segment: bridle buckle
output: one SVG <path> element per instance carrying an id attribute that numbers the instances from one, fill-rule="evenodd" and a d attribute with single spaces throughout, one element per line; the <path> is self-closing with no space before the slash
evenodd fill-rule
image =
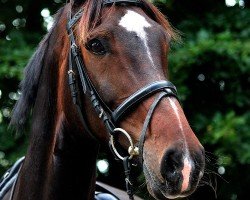
<path id="1" fill-rule="evenodd" d="M 68 70 L 68 75 L 73 74 L 71 75 L 75 75 L 74 71 L 72 70 Z"/>

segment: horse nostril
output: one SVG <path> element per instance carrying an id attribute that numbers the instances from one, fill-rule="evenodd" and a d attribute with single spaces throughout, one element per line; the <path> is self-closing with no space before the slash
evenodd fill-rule
<path id="1" fill-rule="evenodd" d="M 182 157 L 183 157 L 182 152 L 177 150 L 178 149 L 171 149 L 166 151 L 163 157 L 161 165 L 161 174 L 163 177 L 164 178 L 169 181 L 175 181 L 173 180 L 179 177 L 179 175 L 178 177 L 180 171 L 183 166 Z"/>

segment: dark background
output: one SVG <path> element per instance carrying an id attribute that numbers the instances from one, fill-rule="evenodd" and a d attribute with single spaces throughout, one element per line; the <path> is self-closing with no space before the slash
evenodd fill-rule
<path id="1" fill-rule="evenodd" d="M 205 146 L 207 167 L 205 175 L 198 190 L 187 199 L 210 199 L 228 200 L 247 199 L 250 187 L 250 70 L 250 6 L 248 0 L 226 0 L 231 3 L 231 7 L 223 0 L 159 0 L 154 2 L 168 18 L 171 23 L 181 32 L 182 43 L 172 44 L 169 60 L 169 67 L 172 82 L 177 86 L 183 107 L 191 125 L 201 142 Z M 52 17 L 56 10 L 63 5 L 66 1 L 58 0 L 0 0 L 0 176 L 19 157 L 25 154 L 28 141 L 28 133 L 16 135 L 8 126 L 13 105 L 19 97 L 18 84 L 22 77 L 22 72 L 29 58 L 42 37 L 47 31 L 46 27 L 50 25 Z M 98 171 L 98 178 L 115 186 L 124 187 L 121 168 L 120 164 L 115 162 L 112 156 L 108 153 L 101 153 L 100 159 L 107 159 L 110 167 L 108 172 L 103 174 Z M 138 190 L 144 198 L 148 198 L 144 186 L 140 186 Z M 143 176 L 138 174 L 138 184 L 143 184 Z M 51 11 L 49 16 L 47 10 Z"/>

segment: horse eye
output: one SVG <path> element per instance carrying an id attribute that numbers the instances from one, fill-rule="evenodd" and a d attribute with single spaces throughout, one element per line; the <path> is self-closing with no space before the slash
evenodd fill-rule
<path id="1" fill-rule="evenodd" d="M 95 54 L 100 55 L 104 55 L 106 52 L 105 48 L 102 44 L 101 41 L 100 41 L 97 39 L 94 39 L 90 40 L 87 44 L 87 48 L 88 50 L 93 52 Z"/>

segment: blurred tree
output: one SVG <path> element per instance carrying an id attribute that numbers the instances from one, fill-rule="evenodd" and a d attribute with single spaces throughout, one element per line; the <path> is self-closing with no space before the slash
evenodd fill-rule
<path id="1" fill-rule="evenodd" d="M 0 169 L 0 174 L 1 174 L 19 157 L 25 154 L 28 140 L 26 134 L 18 135 L 8 127 L 12 108 L 19 97 L 18 86 L 23 74 L 23 70 L 38 43 L 46 32 L 46 26 L 48 22 L 42 15 L 42 10 L 50 11 L 53 14 L 62 4 L 61 0 L 49 1 L 50 0 L 42 1 L 18 0 L 1 0 L 0 3 L 0 101 Z M 51 20 L 50 12 L 46 19 Z"/>
<path id="2" fill-rule="evenodd" d="M 170 63 L 171 77 L 174 81 L 182 97 L 183 107 L 187 114 L 191 124 L 207 150 L 207 170 L 215 171 L 205 175 L 205 181 L 213 181 L 212 173 L 217 173 L 218 189 L 217 194 L 219 199 L 244 199 L 247 195 L 246 191 L 249 184 L 250 177 L 248 172 L 250 169 L 250 113 L 248 109 L 250 108 L 250 38 L 250 29 L 248 25 L 250 22 L 250 12 L 249 8 L 237 4 L 232 7 L 226 7 L 222 1 L 204 1 L 203 4 L 208 3 L 208 7 L 202 6 L 194 12 L 198 3 L 194 5 L 188 0 L 189 7 L 185 5 L 185 11 L 181 12 L 180 17 L 176 16 L 175 26 L 183 32 L 183 44 L 173 45 L 170 57 Z M 212 192 L 207 191 L 208 188 L 201 188 L 191 199 L 213 199 Z M 215 157 L 211 160 L 209 152 L 212 152 Z M 182 5 L 178 4 L 178 11 L 181 10 Z M 204 192 L 209 192 L 211 195 L 204 195 Z M 177 14 L 170 13 L 171 18 Z M 224 180 L 218 176 L 223 174 Z"/>
<path id="3" fill-rule="evenodd" d="M 207 170 L 203 183 L 216 185 L 213 174 L 217 173 L 217 193 L 218 199 L 244 199 L 247 194 L 250 181 L 250 132 L 250 50 L 250 8 L 249 1 L 237 0 L 230 0 L 235 6 L 226 6 L 225 1 L 208 0 L 204 1 L 190 0 L 157 0 L 155 2 L 162 12 L 167 15 L 170 21 L 181 33 L 183 42 L 172 45 L 169 61 L 169 66 L 171 74 L 171 80 L 177 85 L 183 106 L 190 123 L 207 150 Z M 27 135 L 15 135 L 8 127 L 10 111 L 18 97 L 18 83 L 22 77 L 22 71 L 29 58 L 51 22 L 51 15 L 66 1 L 56 0 L 33 1 L 29 0 L 0 0 L 0 175 L 18 157 L 26 153 Z M 99 178 L 109 183 L 121 184 L 122 181 L 117 179 L 120 171 L 110 155 L 107 159 L 112 162 L 110 176 L 99 174 Z M 188 199 L 215 199 L 212 189 L 208 187 L 201 187 Z"/>

